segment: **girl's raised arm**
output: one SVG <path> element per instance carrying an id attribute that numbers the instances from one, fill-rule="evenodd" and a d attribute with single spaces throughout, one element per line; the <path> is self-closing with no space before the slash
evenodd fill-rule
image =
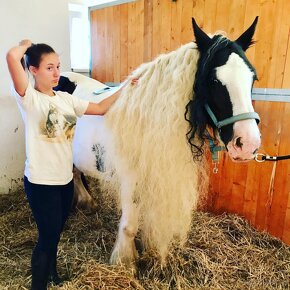
<path id="1" fill-rule="evenodd" d="M 28 85 L 28 77 L 23 66 L 22 65 L 21 60 L 23 57 L 26 51 L 32 44 L 33 43 L 29 40 L 22 40 L 19 44 L 19 46 L 14 47 L 9 50 L 6 56 L 9 71 L 16 91 L 20 96 L 24 96 L 26 90 Z"/>

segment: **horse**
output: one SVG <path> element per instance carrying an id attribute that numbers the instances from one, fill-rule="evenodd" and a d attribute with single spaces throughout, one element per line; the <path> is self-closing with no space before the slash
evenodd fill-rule
<path id="1" fill-rule="evenodd" d="M 182 246 L 186 240 L 201 189 L 206 188 L 205 167 L 205 145 L 208 138 L 208 129 L 212 132 L 212 139 L 223 142 L 230 157 L 235 162 L 245 162 L 253 159 L 261 143 L 261 135 L 258 127 L 259 117 L 254 111 L 251 100 L 251 93 L 254 82 L 257 78 L 256 71 L 244 53 L 251 46 L 258 18 L 257 16 L 248 29 L 233 41 L 220 34 L 209 36 L 199 27 L 193 17 L 192 22 L 195 41 L 181 46 L 174 51 L 160 55 L 152 61 L 143 64 L 134 71 L 129 78 L 138 78 L 137 84 L 124 86 L 120 96 L 104 117 L 83 117 L 77 123 L 74 141 L 74 161 L 76 168 L 88 175 L 105 180 L 106 187 L 120 193 L 121 217 L 117 237 L 110 259 L 111 264 L 133 265 L 138 255 L 134 241 L 139 229 L 143 247 L 156 249 L 162 262 L 165 261 L 172 242 L 178 242 Z M 74 94 L 92 100 L 99 101 L 92 95 L 93 85 L 87 81 L 78 81 L 75 76 L 67 75 L 69 79 L 77 84 Z M 85 189 L 79 183 L 81 179 L 77 178 L 77 189 L 84 193 Z M 95 87 L 103 87 L 96 81 Z M 103 98 L 112 93 L 104 93 Z M 103 155 L 95 157 L 96 152 Z"/>

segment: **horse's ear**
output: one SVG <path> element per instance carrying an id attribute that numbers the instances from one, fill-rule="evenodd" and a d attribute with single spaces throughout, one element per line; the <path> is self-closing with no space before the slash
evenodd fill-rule
<path id="1" fill-rule="evenodd" d="M 258 17 L 257 15 L 254 21 L 250 27 L 235 41 L 237 44 L 241 46 L 244 51 L 246 51 L 250 46 L 253 42 L 252 38 L 254 34 L 256 27 L 256 25 L 258 21 Z"/>
<path id="2" fill-rule="evenodd" d="M 206 51 L 209 47 L 211 42 L 211 38 L 203 31 L 200 28 L 197 24 L 194 18 L 192 18 L 192 24 L 195 37 L 196 41 L 196 43 L 200 51 Z"/>

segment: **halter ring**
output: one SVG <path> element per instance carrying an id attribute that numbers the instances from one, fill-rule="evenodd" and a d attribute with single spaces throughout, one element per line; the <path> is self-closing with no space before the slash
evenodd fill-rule
<path id="1" fill-rule="evenodd" d="M 260 163 L 265 162 L 266 155 L 261 153 L 257 153 L 255 156 L 255 161 Z"/>

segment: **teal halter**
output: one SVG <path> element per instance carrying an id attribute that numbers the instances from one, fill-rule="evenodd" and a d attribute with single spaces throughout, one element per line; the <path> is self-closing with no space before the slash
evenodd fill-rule
<path id="1" fill-rule="evenodd" d="M 220 131 L 222 127 L 227 125 L 232 124 L 238 121 L 250 119 L 255 119 L 259 124 L 260 120 L 260 119 L 259 115 L 255 112 L 244 113 L 233 116 L 229 118 L 227 118 L 221 121 L 218 121 L 214 114 L 208 105 L 209 104 L 205 104 L 205 108 L 210 117 L 217 128 Z M 223 146 L 219 146 L 215 144 L 214 140 L 210 135 L 208 131 L 207 130 L 206 135 L 209 141 L 213 164 L 214 164 L 213 173 L 217 174 L 218 170 L 218 169 L 217 165 L 219 161 L 219 152 L 221 151 L 225 151 L 227 147 Z"/>
<path id="2" fill-rule="evenodd" d="M 218 121 L 214 114 L 208 105 L 209 104 L 205 104 L 205 108 L 207 112 L 211 118 L 213 122 L 218 129 L 219 130 L 224 126 L 235 123 L 235 122 L 248 119 L 255 119 L 257 122 L 258 123 L 260 122 L 260 118 L 258 114 L 255 112 L 251 112 L 239 114 L 225 119 L 221 121 Z"/>

